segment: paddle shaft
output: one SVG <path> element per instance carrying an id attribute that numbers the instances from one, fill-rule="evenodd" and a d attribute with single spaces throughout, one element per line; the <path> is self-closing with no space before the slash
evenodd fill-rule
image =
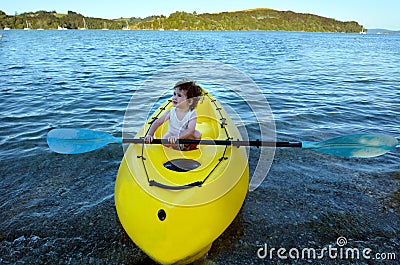
<path id="1" fill-rule="evenodd" d="M 188 144 L 211 145 L 230 145 L 239 147 L 242 146 L 253 146 L 258 147 L 262 146 L 271 147 L 295 147 L 302 148 L 302 142 L 273 142 L 254 140 L 249 141 L 239 140 L 200 140 L 184 139 L 180 139 L 176 142 L 179 144 Z M 145 143 L 143 139 L 128 138 L 124 138 L 121 143 L 140 144 Z M 167 144 L 169 143 L 167 139 L 155 139 L 149 144 Z"/>
<path id="2" fill-rule="evenodd" d="M 241 140 L 214 140 L 210 139 L 202 140 L 190 140 L 186 139 L 178 140 L 176 144 L 189 144 L 234 146 L 238 147 L 242 146 L 269 147 L 293 147 L 309 149 L 320 153 L 342 157 L 353 157 L 366 158 L 379 156 L 388 152 L 398 145 L 398 140 L 393 137 L 381 134 L 351 134 L 332 138 L 319 142 L 309 142 L 305 141 L 299 142 L 278 142 L 254 140 L 245 141 Z M 66 129 L 54 129 L 47 133 L 47 142 L 51 150 L 64 154 L 78 154 L 92 151 L 103 147 L 111 143 L 122 143 L 145 144 L 145 139 L 126 138 L 124 139 L 115 137 L 107 133 L 85 129 L 74 128 Z M 153 139 L 152 144 L 169 144 L 168 139 Z"/>

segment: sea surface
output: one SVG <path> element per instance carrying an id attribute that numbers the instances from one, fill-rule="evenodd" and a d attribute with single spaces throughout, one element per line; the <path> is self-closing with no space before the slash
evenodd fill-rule
<path id="1" fill-rule="evenodd" d="M 87 128 L 121 136 L 125 112 L 131 101 L 139 110 L 150 109 L 155 97 L 164 98 L 183 74 L 172 70 L 158 97 L 154 94 L 158 87 L 149 94 L 136 94 L 148 80 L 175 67 L 184 65 L 188 69 L 212 65 L 223 65 L 251 79 L 269 103 L 264 112 L 272 111 L 277 141 L 321 141 L 332 137 L 357 133 L 380 133 L 400 138 L 400 36 L 256 31 L 244 32 L 138 31 L 34 31 L 13 30 L 1 32 L 0 51 L 0 264 L 152 264 L 151 260 L 130 240 L 119 223 L 114 206 L 114 183 L 123 153 L 121 145 L 109 145 L 93 152 L 76 155 L 63 155 L 52 152 L 46 144 L 46 134 L 53 128 Z M 400 147 L 382 156 L 368 159 L 334 157 L 303 149 L 285 148 L 277 149 L 270 169 L 260 187 L 249 194 L 239 215 L 221 237 L 215 241 L 209 254 L 197 264 L 309 264 L 369 264 L 378 257 L 374 254 L 384 254 L 387 264 L 395 264 L 391 257 L 400 258 Z M 246 128 L 250 138 L 260 137 L 257 124 L 263 120 L 249 114 L 248 106 L 257 102 L 243 103 L 243 95 L 254 92 L 239 83 L 236 89 L 213 84 L 207 79 L 207 89 L 240 116 L 237 125 Z M 343 248 L 371 249 L 371 259 L 338 257 L 289 257 L 283 260 L 275 252 L 261 259 L 257 254 L 261 247 L 293 249 L 338 247 L 339 240 L 347 239 Z M 260 150 L 251 148 L 249 158 L 250 169 L 254 172 Z M 231 75 L 217 75 L 221 80 L 236 84 Z M 139 128 L 143 122 L 138 113 L 133 130 Z M 205 70 L 213 77 L 216 71 L 213 66 Z"/>

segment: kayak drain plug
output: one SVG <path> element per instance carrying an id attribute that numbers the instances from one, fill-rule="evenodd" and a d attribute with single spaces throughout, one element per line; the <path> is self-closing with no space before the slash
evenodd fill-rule
<path id="1" fill-rule="evenodd" d="M 164 221 L 166 218 L 166 212 L 162 209 L 161 208 L 158 212 L 158 216 L 159 220 Z"/>

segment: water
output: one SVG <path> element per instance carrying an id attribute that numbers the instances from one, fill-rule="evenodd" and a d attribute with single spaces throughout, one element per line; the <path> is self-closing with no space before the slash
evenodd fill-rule
<path id="1" fill-rule="evenodd" d="M 191 60 L 215 61 L 229 65 L 250 76 L 266 96 L 274 115 L 278 140 L 316 141 L 352 133 L 383 133 L 399 138 L 400 82 L 400 37 L 396 35 L 374 35 L 266 32 L 72 31 L 6 31 L 0 41 L 1 93 L 0 116 L 0 189 L 0 263 L 63 263 L 70 264 L 93 263 L 150 263 L 149 259 L 132 243 L 118 223 L 113 203 L 113 187 L 119 164 L 123 154 L 121 146 L 111 145 L 101 150 L 74 156 L 54 154 L 48 149 L 45 138 L 51 128 L 80 127 L 105 131 L 118 136 L 121 132 L 125 110 L 134 92 L 156 72 L 172 65 Z M 307 150 L 279 149 L 267 177 L 259 189 L 249 194 L 242 211 L 232 225 L 215 243 L 208 256 L 208 262 L 219 264 L 263 263 L 255 253 L 265 242 L 272 247 L 322 247 L 335 244 L 339 236 L 347 237 L 350 247 L 370 248 L 377 252 L 396 252 L 398 259 L 400 216 L 400 154 L 398 148 L 383 156 L 371 159 L 344 159 L 323 155 Z M 251 133 L 255 122 L 247 113 L 245 105 L 216 89 L 214 95 L 233 107 L 243 116 Z M 257 148 L 250 152 L 251 168 L 257 163 Z M 325 258 L 324 263 L 335 262 Z M 298 263 L 308 263 L 301 258 Z M 275 257 L 275 263 L 283 262 Z"/>

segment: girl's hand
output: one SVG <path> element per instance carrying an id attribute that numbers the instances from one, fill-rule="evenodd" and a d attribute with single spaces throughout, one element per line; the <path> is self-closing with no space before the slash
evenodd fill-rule
<path id="1" fill-rule="evenodd" d="M 145 138 L 145 143 L 149 144 L 150 143 L 153 141 L 154 137 L 151 135 L 147 135 Z"/>
<path id="2" fill-rule="evenodd" d="M 174 144 L 178 139 L 179 138 L 175 136 L 172 136 L 168 137 L 168 142 L 172 144 Z"/>

